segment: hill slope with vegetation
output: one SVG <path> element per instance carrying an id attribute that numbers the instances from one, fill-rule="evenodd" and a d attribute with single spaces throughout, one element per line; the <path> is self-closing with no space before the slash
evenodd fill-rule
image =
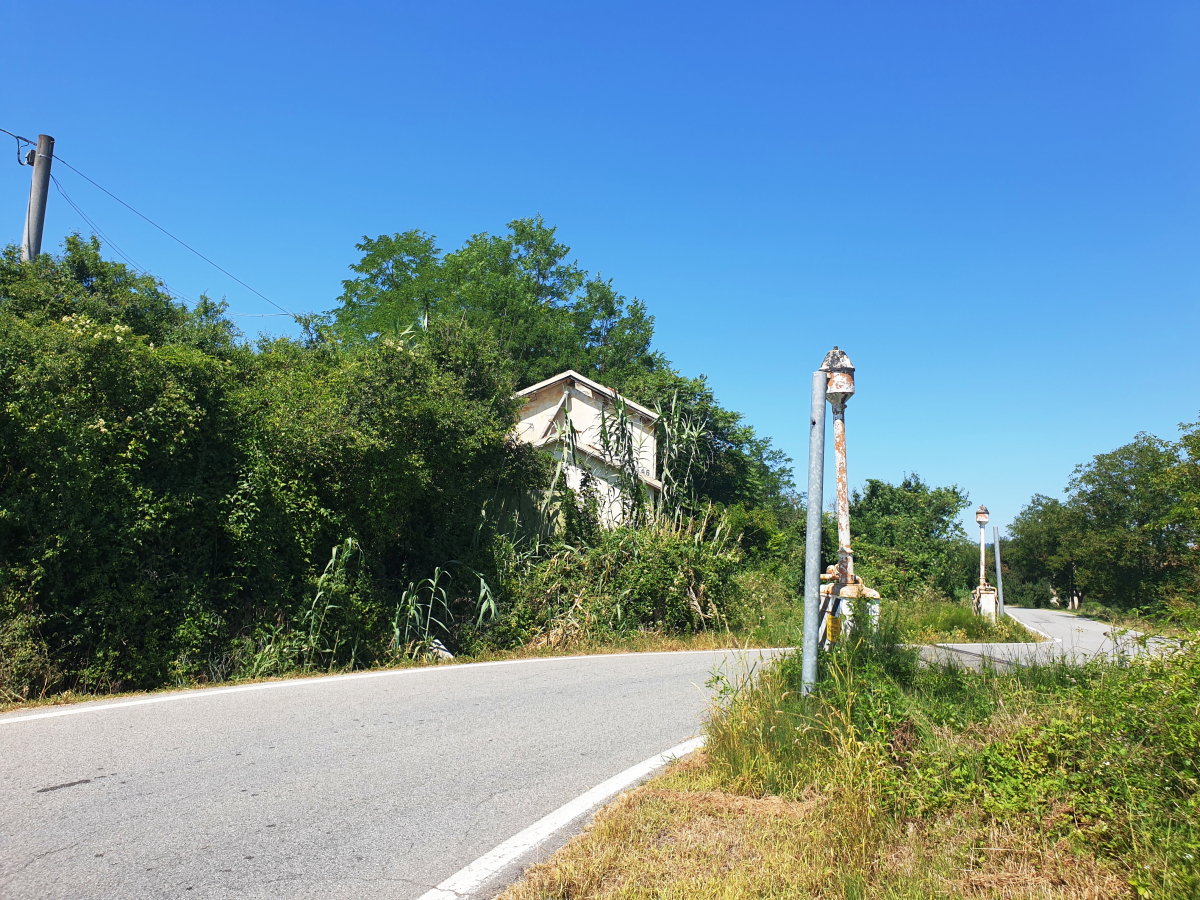
<path id="1" fill-rule="evenodd" d="M 62 691 L 96 692 L 395 663 L 431 655 L 435 639 L 455 652 L 478 653 L 544 640 L 579 618 L 580 596 L 592 597 L 597 607 L 582 616 L 589 634 L 654 629 L 667 633 L 735 626 L 744 617 L 734 570 L 746 556 L 741 532 L 775 536 L 796 518 L 787 459 L 717 400 L 703 378 L 684 378 L 652 347 L 653 317 L 566 258 L 569 251 L 540 220 L 520 220 L 503 236 L 478 235 L 444 258 L 419 232 L 368 240 L 334 312 L 301 318 L 302 337 L 243 339 L 221 304 L 204 298 L 190 309 L 173 298 L 160 281 L 103 258 L 98 241 L 69 236 L 61 253 L 23 264 L 12 246 L 0 258 L 0 593 L 0 695 L 10 700 Z M 688 429 L 694 475 L 675 495 L 673 517 L 642 533 L 601 534 L 588 499 L 557 488 L 552 499 L 568 524 L 552 537 L 542 533 L 536 507 L 556 482 L 552 460 L 513 439 L 517 388 L 566 367 L 574 367 L 666 412 L 664 423 Z M 745 526 L 731 536 L 728 516 Z"/>

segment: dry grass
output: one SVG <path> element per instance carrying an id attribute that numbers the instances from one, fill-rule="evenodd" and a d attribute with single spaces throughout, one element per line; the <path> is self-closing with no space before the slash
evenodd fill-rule
<path id="1" fill-rule="evenodd" d="M 799 897 L 826 898 L 922 898 L 936 896 L 1062 900 L 1094 900 L 1128 896 L 1128 884 L 1109 869 L 1064 844 L 1046 845 L 1036 831 L 1021 833 L 951 818 L 925 826 L 872 819 L 853 798 L 811 793 L 798 800 L 743 796 L 706 788 L 712 781 L 701 753 L 648 784 L 625 795 L 597 815 L 591 826 L 501 895 L 500 900 L 604 900 Z"/>
<path id="2" fill-rule="evenodd" d="M 512 650 L 481 653 L 473 656 L 461 656 L 452 662 L 427 662 L 407 660 L 396 664 L 354 671 L 388 671 L 435 665 L 456 665 L 507 660 L 637 652 L 667 652 L 732 649 L 755 649 L 769 645 L 753 634 L 739 634 L 727 631 L 712 631 L 683 635 L 673 635 L 649 631 L 634 633 L 620 640 L 602 641 L 580 641 L 560 646 L 532 645 Z M 207 683 L 203 682 L 166 686 L 155 690 L 100 693 L 65 691 L 39 698 L 31 698 L 13 702 L 0 701 L 0 713 L 93 701 L 128 699 L 183 690 L 196 690 L 342 674 L 347 674 L 350 670 L 329 672 L 297 672 L 285 675 Z"/>

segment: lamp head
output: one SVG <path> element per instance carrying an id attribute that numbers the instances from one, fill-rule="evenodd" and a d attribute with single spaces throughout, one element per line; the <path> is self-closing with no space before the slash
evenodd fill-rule
<path id="1" fill-rule="evenodd" d="M 827 372 L 827 396 L 831 404 L 835 406 L 843 405 L 855 393 L 854 376 L 855 369 L 847 354 L 836 346 L 825 357 L 819 371 Z"/>
<path id="2" fill-rule="evenodd" d="M 989 520 L 989 513 L 985 505 L 981 505 L 977 510 L 975 518 L 977 523 L 982 527 L 986 526 Z"/>

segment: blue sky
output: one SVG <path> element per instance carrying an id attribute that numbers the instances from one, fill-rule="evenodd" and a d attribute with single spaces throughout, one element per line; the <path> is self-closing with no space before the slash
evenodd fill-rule
<path id="1" fill-rule="evenodd" d="M 686 374 L 707 374 L 718 396 L 805 466 L 809 375 L 835 343 L 857 364 L 859 392 L 847 410 L 851 479 L 898 479 L 911 470 L 935 484 L 958 483 L 1005 524 L 1035 492 L 1059 495 L 1075 465 L 1147 431 L 1171 437 L 1178 423 L 1200 419 L 1200 252 L 1200 7 L 1186 3 L 492 4 L 8 4 L 0 44 L 5 91 L 0 128 L 55 136 L 59 155 L 272 299 L 298 312 L 331 308 L 361 236 L 423 228 L 451 250 L 474 232 L 500 231 L 511 218 L 543 214 L 585 268 L 612 277 L 622 293 L 644 299 L 657 319 L 657 344 Z M 185 295 L 225 296 L 246 332 L 288 330 L 287 319 L 251 317 L 277 310 L 138 220 L 64 167 L 55 168 L 64 189 L 130 257 Z M 0 240 L 19 242 L 29 182 L 10 145 L 0 159 Z M 45 246 L 86 225 L 52 190 Z"/>

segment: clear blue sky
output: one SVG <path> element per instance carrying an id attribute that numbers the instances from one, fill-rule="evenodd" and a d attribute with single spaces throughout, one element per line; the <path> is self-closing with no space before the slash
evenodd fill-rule
<path id="1" fill-rule="evenodd" d="M 297 311 L 330 309 L 361 236 L 423 228 L 451 250 L 473 232 L 500 231 L 513 218 L 542 213 L 585 268 L 614 278 L 621 292 L 644 299 L 657 319 L 657 344 L 686 374 L 707 374 L 719 397 L 795 458 L 803 482 L 810 373 L 836 342 L 858 365 L 859 392 L 848 409 L 851 478 L 897 480 L 910 470 L 937 484 L 958 483 L 1005 524 L 1035 491 L 1058 496 L 1075 464 L 1127 441 L 1140 429 L 1171 437 L 1178 422 L 1200 419 L 1200 52 L 1200 6 L 1190 3 L 1082 3 L 492 4 L 7 4 L 0 45 L 4 84 L 0 126 L 24 135 L 53 134 L 62 157 L 277 302 Z M 185 295 L 225 296 L 240 315 L 276 311 L 58 166 L 62 186 L 128 255 Z M 29 186 L 11 142 L 0 158 L 0 240 L 19 242 Z M 52 190 L 46 248 L 84 223 Z M 287 319 L 242 317 L 244 330 L 287 330 Z"/>

